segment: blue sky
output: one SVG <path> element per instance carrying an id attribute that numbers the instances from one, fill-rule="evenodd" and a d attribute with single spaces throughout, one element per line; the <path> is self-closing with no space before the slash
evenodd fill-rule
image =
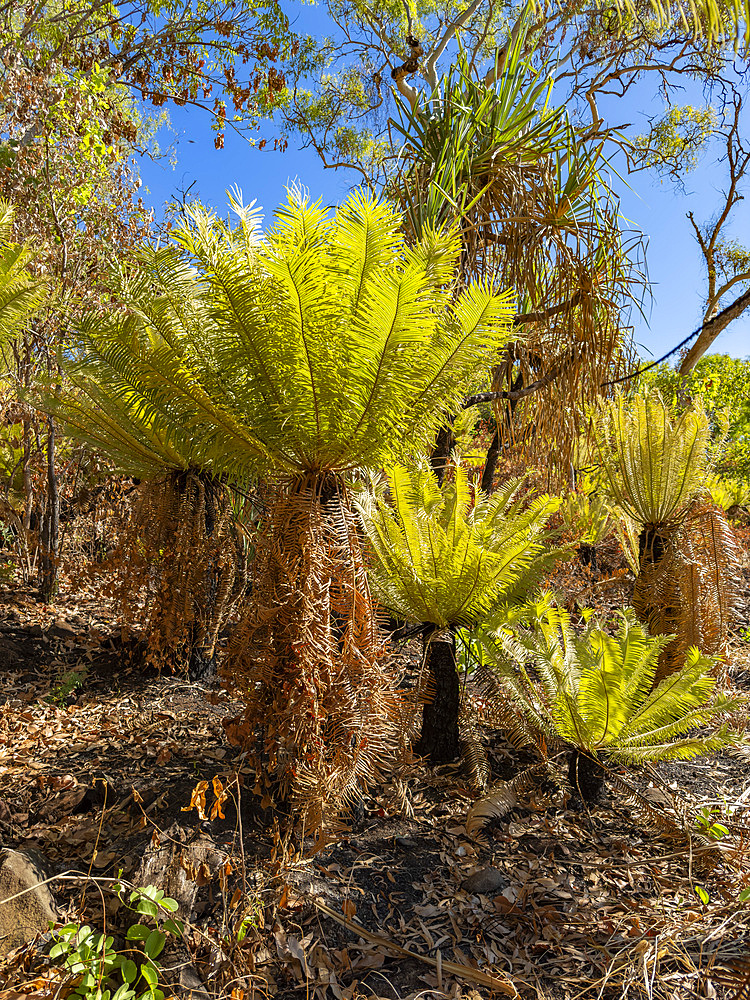
<path id="1" fill-rule="evenodd" d="M 674 346 L 700 324 L 705 286 L 701 259 L 686 213 L 692 210 L 698 221 L 707 221 L 720 209 L 724 170 L 711 153 L 686 179 L 684 192 L 646 172 L 629 177 L 630 190 L 615 178 L 615 186 L 621 196 L 623 217 L 648 235 L 647 262 L 653 300 L 645 303 L 647 321 L 634 314 L 635 341 L 643 358 L 658 357 Z M 172 108 L 176 165 L 145 160 L 140 165 L 145 188 L 143 200 L 160 214 L 163 203 L 193 185 L 190 193 L 222 212 L 227 203 L 226 190 L 235 185 L 242 190 L 246 203 L 255 199 L 269 217 L 276 206 L 285 200 L 285 187 L 298 179 L 314 200 L 321 198 L 329 206 L 341 202 L 357 179 L 353 172 L 325 170 L 313 150 L 295 150 L 293 139 L 286 153 L 252 147 L 246 140 L 227 129 L 224 150 L 215 150 L 209 117 L 197 109 Z M 737 319 L 716 341 L 713 350 L 743 357 L 750 355 L 750 315 Z M 647 116 L 659 113 L 661 101 L 656 95 L 651 101 L 642 87 L 625 111 L 637 129 L 647 130 Z M 744 242 L 750 240 L 750 199 L 736 209 L 732 234 Z"/>

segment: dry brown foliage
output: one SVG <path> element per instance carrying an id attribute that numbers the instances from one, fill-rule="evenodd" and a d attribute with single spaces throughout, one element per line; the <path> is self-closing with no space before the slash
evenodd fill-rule
<path id="1" fill-rule="evenodd" d="M 647 526 L 641 533 L 640 572 L 636 579 L 633 596 L 633 608 L 652 634 L 674 634 L 675 638 L 662 652 L 655 682 L 681 668 L 689 647 L 696 646 L 707 655 L 722 655 L 725 651 L 729 627 L 737 598 L 736 574 L 739 558 L 737 544 L 724 512 L 700 495 L 692 502 L 684 519 L 676 528 L 656 530 Z"/>
<path id="2" fill-rule="evenodd" d="M 140 638 L 145 645 L 145 658 L 156 666 L 178 669 L 210 662 L 214 655 L 219 632 L 244 589 L 244 551 L 226 488 L 205 474 L 178 471 L 138 486 L 113 562 L 118 574 L 114 592 L 121 615 L 123 639 Z"/>
<path id="3" fill-rule="evenodd" d="M 389 662 L 390 655 L 378 625 L 367 581 L 358 531 L 343 482 L 333 475 L 322 478 L 308 473 L 278 486 L 267 532 L 258 543 L 253 574 L 253 602 L 242 618 L 231 643 L 225 673 L 226 684 L 246 702 L 245 718 L 229 735 L 236 740 L 251 741 L 258 726 L 263 732 L 262 744 L 257 744 L 258 773 L 266 773 L 282 798 L 309 829 L 319 830 L 341 804 L 358 797 L 361 788 L 376 779 L 400 747 L 404 709 Z"/>

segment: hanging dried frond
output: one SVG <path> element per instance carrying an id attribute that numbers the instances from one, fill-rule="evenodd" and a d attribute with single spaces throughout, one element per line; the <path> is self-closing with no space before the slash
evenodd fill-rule
<path id="1" fill-rule="evenodd" d="M 506 360 L 495 367 L 492 391 L 505 393 L 496 405 L 499 442 L 533 457 L 543 455 L 546 466 L 566 464 L 580 432 L 587 406 L 601 393 L 600 384 L 623 373 L 630 354 L 629 338 L 622 322 L 622 310 L 637 297 L 644 281 L 639 259 L 640 238 L 625 240 L 617 200 L 605 179 L 602 136 L 587 142 L 568 120 L 564 107 L 550 108 L 552 81 L 536 74 L 523 55 L 534 21 L 522 18 L 491 84 L 474 76 L 468 58 L 462 54 L 427 102 L 418 102 L 404 121 L 391 123 L 404 137 L 401 174 L 393 185 L 411 235 L 418 239 L 428 227 L 459 221 L 463 250 L 461 265 L 464 280 L 478 275 L 515 290 L 520 304 L 516 324 L 518 341 L 507 348 Z"/>
<path id="2" fill-rule="evenodd" d="M 114 593 L 120 609 L 124 637 L 141 639 L 147 661 L 160 668 L 189 669 L 192 674 L 200 674 L 213 659 L 219 632 L 244 588 L 244 547 L 234 519 L 227 489 L 210 476 L 190 471 L 172 473 L 139 486 L 115 560 L 119 580 Z"/>
<path id="3" fill-rule="evenodd" d="M 379 630 L 365 572 L 357 526 L 344 485 L 338 477 L 307 474 L 279 486 L 269 530 L 259 540 L 253 572 L 253 604 L 242 619 L 231 644 L 224 679 L 246 702 L 244 729 L 250 746 L 256 729 L 263 737 L 257 754 L 258 772 L 270 772 L 281 798 L 310 831 L 319 831 L 343 805 L 354 799 L 392 763 L 405 737 L 404 707 L 397 692 L 384 637 Z"/>
<path id="4" fill-rule="evenodd" d="M 634 587 L 633 608 L 652 634 L 675 636 L 661 653 L 655 682 L 682 667 L 689 647 L 696 646 L 709 656 L 721 656 L 725 651 L 728 634 L 738 595 L 737 575 L 738 555 L 736 544 L 725 514 L 704 495 L 699 495 L 689 506 L 680 525 L 671 529 L 644 528 L 641 534 L 640 570 Z"/>

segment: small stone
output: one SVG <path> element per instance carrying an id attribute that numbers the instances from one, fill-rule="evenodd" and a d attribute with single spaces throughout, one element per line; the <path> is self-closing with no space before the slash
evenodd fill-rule
<path id="1" fill-rule="evenodd" d="M 461 884 L 461 888 L 467 892 L 474 895 L 483 894 L 496 894 L 507 887 L 508 883 L 505 877 L 499 870 L 492 867 L 487 867 L 476 872 L 466 878 Z"/>

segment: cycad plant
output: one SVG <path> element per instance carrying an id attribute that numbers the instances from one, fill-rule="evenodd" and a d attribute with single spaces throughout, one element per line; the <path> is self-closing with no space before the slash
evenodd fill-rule
<path id="1" fill-rule="evenodd" d="M 177 314 L 176 331 L 158 315 L 147 321 L 144 336 L 127 337 L 134 301 L 123 312 L 123 328 L 113 340 L 105 332 L 78 359 L 74 375 L 84 393 L 68 417 L 80 434 L 123 456 L 123 447 L 156 473 L 167 456 L 178 455 L 186 468 L 219 482 L 246 482 L 259 473 L 271 479 L 267 527 L 255 550 L 251 605 L 236 629 L 228 656 L 227 681 L 247 702 L 244 724 L 234 729 L 252 743 L 258 727 L 265 734 L 258 758 L 309 825 L 320 826 L 325 806 L 352 795 L 393 748 L 401 728 L 401 710 L 376 624 L 346 477 L 359 467 L 378 467 L 409 447 L 429 442 L 445 411 L 455 406 L 480 367 L 490 365 L 507 340 L 512 301 L 486 284 L 474 284 L 456 296 L 453 280 L 460 246 L 456 232 L 428 231 L 419 243 L 406 245 L 399 214 L 386 204 L 356 194 L 333 216 L 293 194 L 269 231 L 262 233 L 256 215 L 235 202 L 241 223 L 234 228 L 201 209 L 193 212 L 165 261 L 157 254 L 142 277 L 145 297 L 158 285 L 160 309 Z M 97 368 L 102 353 L 119 374 L 119 383 Z"/>
<path id="2" fill-rule="evenodd" d="M 736 547 L 725 515 L 713 505 L 705 489 L 709 475 L 709 424 L 704 409 L 694 404 L 675 418 L 657 392 L 651 391 L 629 397 L 619 396 L 601 407 L 597 427 L 599 456 L 605 476 L 603 487 L 610 497 L 639 527 L 639 570 L 634 587 L 633 606 L 652 634 L 674 635 L 661 656 L 657 680 L 682 666 L 688 647 L 695 645 L 711 656 L 723 651 L 736 594 L 735 580 Z"/>
<path id="3" fill-rule="evenodd" d="M 106 455 L 118 473 L 133 477 L 138 484 L 118 553 L 119 582 L 116 587 L 125 637 L 141 636 L 148 661 L 187 671 L 197 679 L 214 665 L 217 636 L 242 588 L 243 550 L 234 521 L 227 481 L 229 469 L 262 470 L 268 462 L 267 451 L 258 437 L 217 400 L 206 331 L 210 326 L 210 301 L 191 264 L 177 246 L 158 249 L 144 249 L 130 267 L 112 278 L 112 302 L 86 315 L 79 324 L 76 337 L 61 353 L 61 363 L 70 387 L 62 396 L 47 397 L 40 405 L 59 417 L 68 433 Z"/>
<path id="4" fill-rule="evenodd" d="M 18 334 L 26 320 L 41 304 L 47 291 L 45 283 L 33 279 L 28 269 L 33 259 L 33 250 L 27 245 L 16 244 L 11 241 L 13 220 L 13 208 L 6 202 L 0 199 L 0 346 Z"/>
<path id="5" fill-rule="evenodd" d="M 621 614 L 617 631 L 603 627 L 590 615 L 583 631 L 576 635 L 568 612 L 554 605 L 549 594 L 538 602 L 527 606 L 510 626 L 506 618 L 500 625 L 489 624 L 480 634 L 487 655 L 482 680 L 485 695 L 496 708 L 496 722 L 508 730 L 518 745 L 544 745 L 547 754 L 567 754 L 569 779 L 585 801 L 594 801 L 601 790 L 609 765 L 631 766 L 664 760 L 682 760 L 721 750 L 738 738 L 724 722 L 710 732 L 696 733 L 696 728 L 709 725 L 739 702 L 716 692 L 716 679 L 710 674 L 715 661 L 691 646 L 681 669 L 654 685 L 661 652 L 669 641 L 669 636 L 651 636 L 629 611 Z"/>
<path id="6" fill-rule="evenodd" d="M 592 490 L 591 492 L 572 492 L 565 497 L 560 511 L 564 527 L 573 534 L 578 545 L 578 553 L 581 564 L 589 566 L 593 573 L 597 571 L 597 546 L 607 535 L 613 525 L 613 517 L 611 507 L 604 496 Z"/>
<path id="7" fill-rule="evenodd" d="M 457 467 L 453 481 L 441 485 L 427 462 L 410 467 L 394 466 L 388 473 L 390 500 L 370 494 L 363 496 L 358 505 L 374 557 L 371 574 L 374 593 L 383 605 L 408 622 L 425 623 L 425 659 L 430 679 L 430 695 L 423 712 L 422 731 L 416 750 L 434 762 L 452 761 L 459 753 L 459 683 L 456 668 L 456 628 L 476 625 L 498 604 L 523 600 L 564 552 L 550 546 L 549 518 L 560 502 L 548 496 L 523 496 L 521 481 L 510 481 L 490 498 L 469 484 L 465 470 Z"/>

